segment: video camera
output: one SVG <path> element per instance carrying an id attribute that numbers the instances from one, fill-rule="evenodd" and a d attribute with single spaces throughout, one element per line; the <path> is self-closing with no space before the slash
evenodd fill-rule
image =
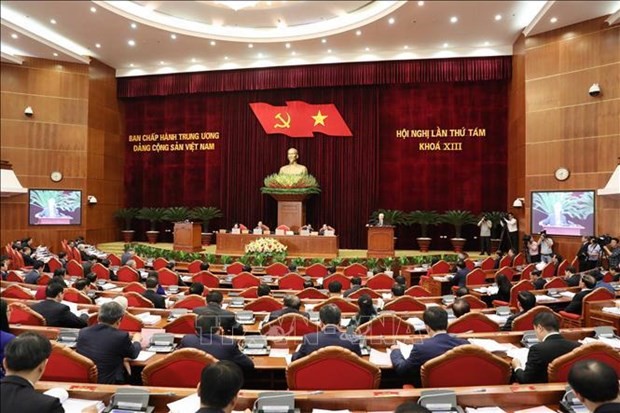
<path id="1" fill-rule="evenodd" d="M 547 236 L 547 231 L 545 230 L 541 230 L 539 233 L 540 236 L 544 238 L 545 237 Z"/>
<path id="2" fill-rule="evenodd" d="M 604 234 L 597 237 L 593 237 L 593 242 L 599 245 L 601 248 L 605 246 L 610 244 L 612 240 L 612 237 L 608 234 Z"/>

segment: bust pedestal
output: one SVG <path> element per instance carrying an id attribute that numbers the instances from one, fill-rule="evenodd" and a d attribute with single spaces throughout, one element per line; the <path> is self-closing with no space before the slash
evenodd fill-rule
<path id="1" fill-rule="evenodd" d="M 301 226 L 305 225 L 306 219 L 306 208 L 305 201 L 309 196 L 306 194 L 270 194 L 278 203 L 278 212 L 277 225 L 286 225 L 293 231 L 298 232 Z"/>

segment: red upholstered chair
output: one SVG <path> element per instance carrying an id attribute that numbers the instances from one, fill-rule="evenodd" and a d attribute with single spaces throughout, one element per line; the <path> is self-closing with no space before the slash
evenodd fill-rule
<path id="1" fill-rule="evenodd" d="M 482 386 L 510 384 L 511 366 L 508 362 L 476 345 L 461 345 L 439 356 L 424 363 L 421 369 L 422 387 L 442 387 L 447 388 L 463 386 Z"/>
<path id="2" fill-rule="evenodd" d="M 466 286 L 480 285 L 485 284 L 487 283 L 486 278 L 486 274 L 482 269 L 478 268 L 477 268 L 473 270 L 466 276 Z"/>
<path id="3" fill-rule="evenodd" d="M 110 262 L 110 265 L 113 266 L 119 267 L 123 264 L 121 264 L 121 260 L 117 255 L 113 254 L 109 254 L 108 257 L 107 257 Z"/>
<path id="4" fill-rule="evenodd" d="M 196 334 L 196 327 L 197 314 L 190 313 L 188 314 L 184 314 L 177 318 L 169 322 L 164 328 L 166 333 L 177 334 Z"/>
<path id="5" fill-rule="evenodd" d="M 159 278 L 159 284 L 162 286 L 179 285 L 179 276 L 173 271 L 165 267 L 158 270 Z"/>
<path id="6" fill-rule="evenodd" d="M 70 260 L 67 264 L 66 266 L 67 274 L 70 276 L 75 276 L 80 278 L 85 276 L 84 275 L 83 267 L 78 261 L 74 260 Z"/>
<path id="7" fill-rule="evenodd" d="M 127 298 L 128 302 L 128 307 L 145 308 L 154 308 L 154 304 L 149 300 L 143 296 L 139 293 L 135 292 L 128 292 L 123 294 Z"/>
<path id="8" fill-rule="evenodd" d="M 6 280 L 10 282 L 24 283 L 25 282 L 24 277 L 20 275 L 16 272 L 12 270 L 10 270 L 9 272 L 8 270 L 7 278 Z"/>
<path id="9" fill-rule="evenodd" d="M 496 332 L 500 330 L 499 325 L 482 313 L 476 312 L 470 312 L 451 322 L 448 326 L 447 332 L 452 334 L 470 332 Z"/>
<path id="10" fill-rule="evenodd" d="M 240 297 L 253 299 L 258 298 L 258 294 L 257 291 L 258 287 L 254 286 L 246 289 L 240 292 L 239 295 Z"/>
<path id="11" fill-rule="evenodd" d="M 367 267 L 363 265 L 358 263 L 355 263 L 345 267 L 343 272 L 345 276 L 351 277 L 356 276 L 366 276 L 368 271 Z"/>
<path id="12" fill-rule="evenodd" d="M 449 273 L 451 268 L 449 264 L 445 261 L 443 260 L 438 261 L 438 262 L 431 266 L 432 273 L 433 275 L 444 274 Z"/>
<path id="13" fill-rule="evenodd" d="M 126 266 L 123 266 L 118 269 L 117 274 L 118 281 L 123 282 L 139 282 L 140 280 L 140 275 L 137 271 L 130 267 Z"/>
<path id="14" fill-rule="evenodd" d="M 556 316 L 556 317 L 560 323 L 561 317 L 551 309 L 545 306 L 539 305 L 541 306 L 536 306 L 531 309 L 523 314 L 515 318 L 512 323 L 511 330 L 514 331 L 526 331 L 533 330 L 533 320 L 536 315 L 542 312 L 549 312 Z"/>
<path id="15" fill-rule="evenodd" d="M 543 278 L 552 278 L 555 274 L 555 266 L 553 263 L 549 262 L 543 269 L 541 274 Z"/>
<path id="16" fill-rule="evenodd" d="M 192 276 L 192 282 L 199 282 L 203 284 L 207 288 L 213 289 L 214 288 L 219 288 L 219 282 L 220 282 L 219 278 L 208 271 L 200 271 Z"/>
<path id="17" fill-rule="evenodd" d="M 551 289 L 564 288 L 568 287 L 566 282 L 563 278 L 559 277 L 554 277 L 548 280 L 544 285 L 543 289 Z"/>
<path id="18" fill-rule="evenodd" d="M 46 299 L 46 285 L 38 285 L 35 292 L 34 297 L 35 300 L 42 300 Z"/>
<path id="19" fill-rule="evenodd" d="M 48 285 L 51 280 L 51 276 L 48 274 L 43 273 L 39 278 L 37 281 L 37 285 Z"/>
<path id="20" fill-rule="evenodd" d="M 611 273 L 609 272 L 607 272 L 603 277 L 602 281 L 608 283 L 609 283 L 613 282 L 613 277 Z"/>
<path id="21" fill-rule="evenodd" d="M 219 360 L 201 350 L 190 348 L 182 348 L 171 353 L 161 359 L 147 365 L 142 372 L 142 381 L 145 386 L 158 386 L 195 388 L 200 381 L 203 368 Z"/>
<path id="22" fill-rule="evenodd" d="M 79 250 L 75 247 L 71 248 L 71 254 L 69 254 L 70 258 L 80 263 L 82 262 L 81 254 Z"/>
<path id="23" fill-rule="evenodd" d="M 567 382 L 569 371 L 574 364 L 583 360 L 597 360 L 606 364 L 614 369 L 619 376 L 620 374 L 620 353 L 609 345 L 599 342 L 585 344 L 553 360 L 548 366 L 548 378 L 550 383 L 555 382 Z"/>
<path id="24" fill-rule="evenodd" d="M 320 332 L 320 325 L 314 323 L 302 315 L 294 313 L 290 313 L 284 315 L 273 321 L 267 323 L 262 326 L 260 332 L 262 335 L 287 337 L 292 336 L 302 336 L 306 334 Z"/>
<path id="25" fill-rule="evenodd" d="M 124 286 L 122 290 L 124 293 L 129 292 L 136 292 L 140 294 L 146 291 L 146 287 L 138 282 L 132 282 L 125 286 Z"/>
<path id="26" fill-rule="evenodd" d="M 191 294 L 182 299 L 177 301 L 173 304 L 172 308 L 183 308 L 187 309 L 192 310 L 197 307 L 205 306 L 206 302 L 205 298 L 199 295 Z"/>
<path id="27" fill-rule="evenodd" d="M 320 291 L 315 288 L 311 287 L 312 288 L 306 288 L 295 295 L 301 299 L 326 299 L 330 297 L 326 294 Z"/>
<path id="28" fill-rule="evenodd" d="M 571 266 L 575 268 L 577 270 L 575 271 L 580 271 L 579 264 L 579 260 L 577 256 L 575 256 L 571 262 Z"/>
<path id="29" fill-rule="evenodd" d="M 359 307 L 356 304 L 349 302 L 342 298 L 338 297 L 332 297 L 320 303 L 319 303 L 314 307 L 314 311 L 318 311 L 324 306 L 330 304 L 334 304 L 340 309 L 342 313 L 356 313 L 359 311 Z"/>
<path id="30" fill-rule="evenodd" d="M 244 310 L 248 311 L 261 312 L 270 312 L 282 309 L 283 305 L 281 302 L 270 296 L 262 296 L 244 305 Z"/>
<path id="31" fill-rule="evenodd" d="M 141 332 L 144 327 L 144 323 L 138 318 L 134 315 L 126 311 L 120 323 L 119 328 L 121 330 L 129 332 Z"/>
<path id="32" fill-rule="evenodd" d="M 361 325 L 356 329 L 356 333 L 365 336 L 380 336 L 403 335 L 410 335 L 414 333 L 414 330 L 412 326 L 404 320 L 396 315 L 392 314 L 382 314 L 368 322 Z"/>
<path id="33" fill-rule="evenodd" d="M 98 280 L 109 280 L 110 278 L 110 270 L 100 263 L 95 263 L 91 268 L 91 272 L 95 274 L 96 275 Z"/>
<path id="34" fill-rule="evenodd" d="M 303 285 L 305 281 L 303 277 L 296 273 L 289 273 L 281 277 L 278 281 L 278 285 L 280 290 L 303 290 L 304 286 Z"/>
<path id="35" fill-rule="evenodd" d="M 558 270 L 554 273 L 558 275 L 556 276 L 564 276 L 565 270 L 569 265 L 568 261 L 566 260 L 564 260 L 558 264 Z"/>
<path id="36" fill-rule="evenodd" d="M 363 287 L 355 291 L 348 296 L 349 299 L 356 299 L 360 297 L 365 294 L 370 296 L 370 297 L 374 299 L 378 298 L 382 298 L 382 295 L 377 292 L 366 287 Z"/>
<path id="37" fill-rule="evenodd" d="M 232 287 L 236 289 L 241 289 L 248 288 L 254 286 L 258 287 L 261 283 L 259 278 L 247 272 L 241 272 L 232 279 Z"/>
<path id="38" fill-rule="evenodd" d="M 283 224 L 276 227 L 276 230 L 289 231 L 290 231 L 290 227 L 289 227 L 286 225 Z"/>
<path id="39" fill-rule="evenodd" d="M 11 284 L 2 292 L 1 296 L 4 298 L 11 298 L 20 299 L 31 300 L 35 298 L 33 293 L 28 289 L 16 284 Z"/>
<path id="40" fill-rule="evenodd" d="M 422 311 L 426 310 L 426 305 L 421 302 L 415 298 L 407 295 L 392 300 L 385 304 L 383 310 L 396 311 Z"/>
<path id="41" fill-rule="evenodd" d="M 8 308 L 10 316 L 9 317 L 9 324 L 17 324 L 39 326 L 45 326 L 46 322 L 45 318 L 25 304 L 18 302 L 14 302 L 9 304 Z"/>
<path id="42" fill-rule="evenodd" d="M 482 261 L 480 267 L 483 270 L 492 270 L 495 266 L 495 261 L 492 257 L 488 257 Z"/>
<path id="43" fill-rule="evenodd" d="M 530 291 L 535 289 L 534 285 L 528 280 L 521 280 L 511 288 L 510 293 L 510 302 L 507 302 L 499 300 L 494 300 L 491 304 L 495 307 L 504 306 L 508 306 L 512 307 L 517 308 L 518 300 L 518 293 L 521 291 Z"/>
<path id="44" fill-rule="evenodd" d="M 202 261 L 200 260 L 193 260 L 188 266 L 188 273 L 191 274 L 195 274 L 200 272 L 201 271 L 201 267 Z"/>
<path id="45" fill-rule="evenodd" d="M 510 267 L 506 266 L 507 267 L 501 267 L 497 272 L 496 270 L 495 276 L 497 276 L 499 274 L 503 274 L 507 277 L 509 281 L 512 281 L 515 273 L 515 270 Z"/>
<path id="46" fill-rule="evenodd" d="M 235 275 L 241 273 L 243 270 L 244 265 L 242 263 L 238 262 L 234 262 L 226 267 L 226 271 L 228 275 L 229 274 Z"/>
<path id="47" fill-rule="evenodd" d="M 520 280 L 530 280 L 531 276 L 531 272 L 536 269 L 534 263 L 530 263 L 532 264 L 528 264 L 526 267 L 525 266 L 521 272 L 521 276 Z"/>
<path id="48" fill-rule="evenodd" d="M 338 390 L 361 389 L 365 390 L 378 388 L 381 377 L 381 372 L 379 368 L 361 358 L 354 353 L 341 347 L 330 346 L 325 347 L 291 363 L 286 370 L 287 385 L 290 390 Z"/>
<path id="49" fill-rule="evenodd" d="M 470 305 L 470 309 L 486 309 L 487 307 L 486 303 L 480 299 L 475 296 L 470 294 L 467 294 L 461 297 L 461 298 L 467 301 Z"/>
<path id="50" fill-rule="evenodd" d="M 288 267 L 282 263 L 278 262 L 272 264 L 265 268 L 265 270 L 266 274 L 277 277 L 280 277 L 286 275 L 289 271 Z"/>
<path id="51" fill-rule="evenodd" d="M 427 297 L 431 296 L 431 293 L 427 289 L 422 287 L 418 285 L 411 287 L 405 291 L 405 295 L 413 297 Z"/>
<path id="52" fill-rule="evenodd" d="M 470 271 L 475 269 L 475 262 L 471 259 L 467 258 L 469 259 L 465 259 L 465 265 L 468 270 L 470 270 Z"/>
<path id="53" fill-rule="evenodd" d="M 350 288 L 351 285 L 350 278 L 345 275 L 341 273 L 335 273 L 323 279 L 323 288 L 328 289 L 328 287 L 331 282 L 337 281 L 341 283 L 342 285 L 342 290 L 344 291 Z"/>
<path id="54" fill-rule="evenodd" d="M 604 287 L 600 287 L 589 293 L 583 298 L 582 311 L 580 315 L 563 311 L 558 312 L 562 318 L 562 328 L 577 328 L 584 327 L 587 317 L 586 311 L 590 309 L 587 307 L 586 302 L 598 301 L 613 300 L 616 296 Z"/>
<path id="55" fill-rule="evenodd" d="M 53 273 L 56 269 L 60 269 L 63 268 L 63 265 L 58 258 L 54 257 L 51 257 L 47 264 L 50 272 Z"/>
<path id="56" fill-rule="evenodd" d="M 138 269 L 141 269 L 145 267 L 145 263 L 143 259 L 137 255 L 135 255 L 131 258 L 135 261 L 137 270 Z"/>
<path id="57" fill-rule="evenodd" d="M 384 273 L 380 273 L 368 279 L 367 280 L 365 286 L 372 289 L 385 289 L 389 290 L 395 282 L 393 278 Z"/>
<path id="58" fill-rule="evenodd" d="M 512 264 L 512 257 L 508 255 L 504 255 L 500 260 L 499 267 L 501 268 L 506 267 L 510 267 Z"/>
<path id="59" fill-rule="evenodd" d="M 93 304 L 92 300 L 88 296 L 82 292 L 74 288 L 66 288 L 64 291 L 64 300 L 75 303 L 82 304 Z"/>
<path id="60" fill-rule="evenodd" d="M 152 264 L 154 270 L 156 270 L 156 271 L 166 267 L 167 266 L 169 262 L 165 258 L 161 257 L 159 257 L 155 259 Z"/>
<path id="61" fill-rule="evenodd" d="M 85 383 L 97 383 L 98 375 L 98 371 L 96 366 L 93 361 L 66 346 L 57 343 L 52 341 L 52 351 L 41 380 L 48 381 Z"/>
<path id="62" fill-rule="evenodd" d="M 512 263 L 512 267 L 516 267 L 525 265 L 525 255 L 522 253 L 518 253 L 514 258 Z"/>
<path id="63" fill-rule="evenodd" d="M 326 266 L 322 264 L 318 263 L 316 263 L 311 265 L 306 268 L 305 273 L 306 276 L 310 276 L 312 278 L 317 278 L 326 277 L 328 274 L 328 270 Z"/>

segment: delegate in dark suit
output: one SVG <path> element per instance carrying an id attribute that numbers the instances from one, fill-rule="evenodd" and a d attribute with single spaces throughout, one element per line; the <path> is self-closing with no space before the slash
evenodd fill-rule
<path id="1" fill-rule="evenodd" d="M 25 283 L 32 284 L 37 284 L 38 280 L 40 276 L 39 272 L 33 269 L 25 275 L 24 280 Z"/>
<path id="2" fill-rule="evenodd" d="M 293 361 L 308 355 L 313 352 L 322 348 L 330 346 L 339 346 L 347 349 L 361 356 L 361 350 L 358 339 L 354 336 L 343 333 L 333 325 L 326 325 L 322 332 L 306 334 L 303 338 L 302 344 L 299 350 L 293 354 L 292 359 Z"/>
<path id="3" fill-rule="evenodd" d="M 511 331 L 513 322 L 515 319 L 525 313 L 525 311 L 521 311 L 511 315 L 507 318 L 505 323 L 501 328 L 502 331 Z"/>
<path id="4" fill-rule="evenodd" d="M 423 364 L 427 361 L 445 353 L 453 348 L 465 344 L 469 344 L 467 340 L 452 336 L 446 333 L 439 333 L 419 344 L 414 345 L 409 357 L 405 360 L 400 350 L 395 350 L 391 352 L 390 357 L 395 370 L 399 375 L 411 377 L 414 387 L 421 387 L 421 382 L 420 371 Z"/>
<path id="5" fill-rule="evenodd" d="M 540 290 L 544 288 L 544 284 L 545 285 L 547 280 L 544 278 L 541 277 L 536 279 L 532 282 L 536 290 Z"/>
<path id="6" fill-rule="evenodd" d="M 307 318 L 309 318 L 309 314 L 307 312 L 303 312 L 293 308 L 285 307 L 285 308 L 271 312 L 269 316 L 268 321 L 273 321 L 284 315 L 293 313 L 302 315 L 303 316 Z"/>
<path id="7" fill-rule="evenodd" d="M 160 295 L 156 292 L 152 290 L 147 290 L 142 293 L 142 297 L 143 296 L 152 302 L 155 308 L 164 309 L 166 308 L 165 299 L 164 297 Z"/>
<path id="8" fill-rule="evenodd" d="M 68 306 L 50 299 L 46 299 L 35 304 L 31 308 L 45 318 L 47 327 L 48 326 L 70 328 L 82 328 L 87 326 L 87 321 L 73 314 Z"/>
<path id="9" fill-rule="evenodd" d="M 217 316 L 219 319 L 221 327 L 224 329 L 225 334 L 242 335 L 243 333 L 243 326 L 237 323 L 235 319 L 235 315 L 233 312 L 223 309 L 216 303 L 209 302 L 206 306 L 198 307 L 194 308 L 193 312 L 199 315 L 204 315 Z"/>
<path id="10" fill-rule="evenodd" d="M 98 383 L 109 384 L 113 384 L 124 381 L 123 364 L 123 359 L 127 357 L 135 359 L 141 351 L 140 343 L 131 341 L 127 332 L 119 330 L 107 324 L 99 323 L 99 324 L 83 329 L 79 332 L 76 348 L 77 352 L 89 358 L 96 364 L 98 371 Z"/>
<path id="11" fill-rule="evenodd" d="M 58 398 L 45 395 L 36 391 L 29 381 L 21 377 L 14 375 L 3 377 L 0 383 L 0 412 L 39 413 L 62 413 L 65 411 Z"/>
<path id="12" fill-rule="evenodd" d="M 582 315 L 582 306 L 584 297 L 588 294 L 594 290 L 590 289 L 586 289 L 579 292 L 574 295 L 571 301 L 564 310 L 564 311 L 575 314 Z"/>
<path id="13" fill-rule="evenodd" d="M 465 287 L 466 285 L 466 281 L 468 273 L 469 275 L 470 270 L 466 268 L 459 268 L 456 272 L 454 276 L 451 281 L 453 286 Z"/>
<path id="14" fill-rule="evenodd" d="M 354 292 L 362 288 L 362 286 L 360 285 L 352 285 L 351 288 L 348 289 L 344 291 L 343 296 L 346 297 L 347 297 Z"/>
<path id="15" fill-rule="evenodd" d="M 531 347 L 529 351 L 525 369 L 519 368 L 515 370 L 515 378 L 520 383 L 545 383 L 548 381 L 547 370 L 548 364 L 558 357 L 563 355 L 571 351 L 580 345 L 578 342 L 567 340 L 558 333 L 551 333 L 542 342 Z"/>
<path id="16" fill-rule="evenodd" d="M 179 348 L 195 348 L 203 351 L 213 356 L 219 360 L 228 360 L 235 363 L 244 370 L 252 369 L 254 365 L 253 361 L 247 356 L 240 351 L 235 341 L 229 338 L 221 336 L 217 334 L 205 334 L 201 335 L 185 335 L 180 342 Z"/>

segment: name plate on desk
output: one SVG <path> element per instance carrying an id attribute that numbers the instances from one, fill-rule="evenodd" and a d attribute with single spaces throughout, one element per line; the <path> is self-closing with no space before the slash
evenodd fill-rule
<path id="1" fill-rule="evenodd" d="M 290 231 L 286 231 L 286 235 L 294 235 L 294 231 L 288 230 Z"/>
<path id="2" fill-rule="evenodd" d="M 239 228 L 233 228 L 231 232 L 233 234 L 241 234 L 241 229 Z"/>
<path id="3" fill-rule="evenodd" d="M 319 232 L 317 231 L 313 231 L 309 234 L 312 236 L 318 236 L 319 234 Z"/>
<path id="4" fill-rule="evenodd" d="M 260 229 L 254 229 L 253 232 L 253 234 L 258 235 L 264 234 L 262 233 L 264 232 Z"/>
<path id="5" fill-rule="evenodd" d="M 328 230 L 324 231 L 324 236 L 335 236 L 335 231 L 331 230 Z"/>
<path id="6" fill-rule="evenodd" d="M 310 235 L 310 231 L 306 230 L 300 230 L 299 235 L 304 236 L 308 236 Z"/>
<path id="7" fill-rule="evenodd" d="M 270 230 L 264 230 L 261 232 L 265 235 L 269 235 L 271 234 Z"/>
<path id="8" fill-rule="evenodd" d="M 275 231 L 275 235 L 285 235 L 285 231 L 281 229 L 276 229 Z"/>
<path id="9" fill-rule="evenodd" d="M 250 232 L 250 231 L 246 229 L 247 230 L 242 230 L 241 233 L 244 234 L 249 234 Z"/>

